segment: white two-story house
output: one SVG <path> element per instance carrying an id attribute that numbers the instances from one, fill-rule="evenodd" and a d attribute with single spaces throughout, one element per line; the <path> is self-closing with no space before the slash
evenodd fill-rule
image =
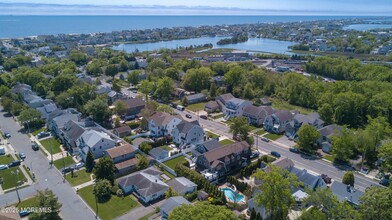
<path id="1" fill-rule="evenodd" d="M 163 112 L 155 112 L 148 120 L 148 129 L 150 132 L 150 136 L 154 137 L 171 136 L 172 136 L 173 129 L 183 120 L 180 116 L 173 116 L 167 113 Z"/>
<path id="2" fill-rule="evenodd" d="M 242 116 L 245 108 L 252 105 L 252 102 L 246 100 L 235 98 L 233 98 L 226 102 L 223 112 L 225 115 L 225 120 L 227 120 L 230 118 L 235 117 Z"/>
<path id="3" fill-rule="evenodd" d="M 199 121 L 186 122 L 188 121 L 183 121 L 177 125 L 173 130 L 173 141 L 181 146 L 192 145 L 190 144 L 194 145 L 202 143 L 204 140 L 204 131 L 203 129 L 198 122 Z"/>
<path id="4" fill-rule="evenodd" d="M 105 155 L 104 154 L 105 151 L 112 148 L 116 145 L 116 141 L 111 138 L 107 133 L 100 131 L 92 130 L 91 130 L 84 132 L 80 137 L 78 143 L 79 141 L 79 148 L 80 154 L 84 162 L 86 161 L 86 158 L 89 151 L 91 151 L 94 157 L 94 159 L 100 158 Z"/>
<path id="5" fill-rule="evenodd" d="M 266 117 L 264 123 L 264 129 L 269 132 L 279 134 L 285 132 L 286 127 L 288 123 L 290 123 L 293 119 L 294 115 L 289 111 L 285 110 L 280 110 L 273 113 L 273 114 Z"/>

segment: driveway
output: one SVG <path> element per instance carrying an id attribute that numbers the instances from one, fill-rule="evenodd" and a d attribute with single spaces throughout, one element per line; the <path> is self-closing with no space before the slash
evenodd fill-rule
<path id="1" fill-rule="evenodd" d="M 94 219 L 95 215 L 91 209 L 86 204 L 76 193 L 68 183 L 67 181 L 63 182 L 63 178 L 60 172 L 55 168 L 50 168 L 49 162 L 45 156 L 41 151 L 34 151 L 31 147 L 31 141 L 28 136 L 20 126 L 19 124 L 14 121 L 12 117 L 6 117 L 2 107 L 0 105 L 0 127 L 3 132 L 8 132 L 12 135 L 9 141 L 13 147 L 18 152 L 23 152 L 26 154 L 25 165 L 31 168 L 32 172 L 34 172 L 37 180 L 36 184 L 20 190 L 21 194 L 21 200 L 32 196 L 36 194 L 36 190 L 42 190 L 49 187 L 57 196 L 61 204 L 62 202 L 61 214 L 64 219 Z M 18 202 L 14 191 L 0 196 L 0 206 Z"/>
<path id="2" fill-rule="evenodd" d="M 147 215 L 147 214 L 155 212 L 157 207 L 159 207 L 167 200 L 165 199 L 162 200 L 157 202 L 153 204 L 148 206 L 144 206 L 142 205 L 138 207 L 133 209 L 129 212 L 115 219 L 118 220 L 126 220 L 135 219 L 139 219 Z"/>
<path id="3" fill-rule="evenodd" d="M 285 136 L 285 135 L 281 137 L 274 141 L 284 145 L 291 147 L 295 146 L 297 144 L 293 141 L 289 140 L 287 136 Z"/>

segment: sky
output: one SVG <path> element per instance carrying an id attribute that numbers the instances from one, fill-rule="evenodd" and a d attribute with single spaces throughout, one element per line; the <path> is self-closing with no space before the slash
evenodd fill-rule
<path id="1" fill-rule="evenodd" d="M 71 13 L 73 12 L 77 14 L 85 12 L 87 14 L 96 12 L 98 14 L 105 13 L 104 6 L 108 9 L 106 13 L 113 13 L 117 9 L 121 13 L 137 13 L 142 11 L 149 14 L 176 13 L 181 12 L 180 8 L 186 8 L 183 14 L 189 13 L 198 14 L 235 14 L 240 13 L 245 14 L 249 12 L 252 14 L 269 13 L 274 12 L 277 14 L 290 14 L 294 13 L 301 14 L 309 14 L 368 15 L 392 15 L 392 0 L 199 0 L 195 1 L 183 0 L 112 0 L 17 0 L 0 0 L 0 13 L 5 14 L 32 13 L 61 13 L 63 11 L 59 8 L 66 8 L 63 12 Z M 134 7 L 140 7 L 136 11 Z"/>

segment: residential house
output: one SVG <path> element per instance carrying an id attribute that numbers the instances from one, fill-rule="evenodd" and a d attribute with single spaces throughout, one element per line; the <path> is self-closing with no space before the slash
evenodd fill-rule
<path id="1" fill-rule="evenodd" d="M 208 173 L 215 174 L 217 178 L 224 176 L 234 170 L 240 169 L 241 167 L 246 166 L 249 160 L 251 154 L 250 145 L 245 141 L 237 142 L 229 145 L 223 146 L 207 152 L 198 157 L 196 161 L 196 169 L 199 171 L 204 171 L 203 175 L 206 177 Z"/>
<path id="2" fill-rule="evenodd" d="M 178 177 L 174 179 L 173 179 L 166 183 L 172 188 L 172 189 L 181 195 L 186 195 L 184 194 L 195 192 L 197 188 L 197 184 L 184 177 Z"/>
<path id="3" fill-rule="evenodd" d="M 149 151 L 149 155 L 153 157 L 153 158 L 157 160 L 161 160 L 166 158 L 169 157 L 169 151 L 168 151 L 165 149 L 159 147 L 155 147 L 157 148 L 154 148 Z"/>
<path id="4" fill-rule="evenodd" d="M 318 188 L 323 188 L 327 187 L 326 183 L 324 181 L 321 177 L 320 175 L 317 175 L 309 173 L 306 169 L 301 169 L 294 167 L 288 170 L 297 177 L 299 182 L 300 182 L 303 184 L 303 188 L 308 188 L 312 190 L 316 190 Z"/>
<path id="5" fill-rule="evenodd" d="M 360 198 L 364 193 L 364 192 L 357 189 L 355 189 L 349 185 L 346 185 L 337 181 L 333 181 L 332 185 L 331 185 L 330 189 L 334 195 L 338 198 L 340 202 L 348 201 L 350 203 L 357 206 L 360 205 Z"/>
<path id="6" fill-rule="evenodd" d="M 211 82 L 215 83 L 217 87 L 222 87 L 224 84 L 224 77 L 222 76 L 214 76 L 211 78 Z"/>
<path id="7" fill-rule="evenodd" d="M 60 134 L 59 137 L 64 146 L 70 150 L 72 152 L 77 149 L 78 145 L 77 146 L 77 142 L 80 137 L 86 130 L 81 124 L 72 120 L 68 120 L 70 121 L 66 122 L 62 130 L 60 130 Z"/>
<path id="8" fill-rule="evenodd" d="M 182 120 L 181 116 L 174 116 L 164 112 L 155 112 L 153 115 L 148 118 L 148 129 L 150 132 L 150 136 L 154 137 L 171 136 L 172 136 L 172 132 L 175 127 L 180 123 L 182 122 Z"/>
<path id="9" fill-rule="evenodd" d="M 210 101 L 206 103 L 204 109 L 207 113 L 211 113 L 216 112 L 219 108 L 219 106 L 217 102 L 215 101 Z"/>
<path id="10" fill-rule="evenodd" d="M 254 199 L 257 194 L 261 193 L 261 191 L 260 189 L 256 189 L 253 194 L 251 199 L 248 200 L 248 209 L 250 210 L 254 209 L 256 213 L 259 213 L 263 220 L 264 219 L 268 219 L 269 215 L 267 212 L 267 211 L 264 206 L 260 206 L 256 204 L 255 203 Z"/>
<path id="11" fill-rule="evenodd" d="M 66 123 L 71 120 L 77 122 L 81 120 L 81 114 L 77 111 L 73 109 L 68 109 L 66 110 L 61 110 L 61 112 L 59 112 L 59 115 L 55 117 L 51 117 L 51 116 L 49 113 L 47 124 L 48 130 L 50 130 L 53 136 L 58 137 L 59 137 L 60 134 Z M 56 114 L 56 112 L 52 112 L 55 114 Z"/>
<path id="12" fill-rule="evenodd" d="M 163 173 L 152 167 L 145 169 L 135 173 L 128 175 L 117 180 L 119 187 L 123 190 L 126 195 L 130 193 L 135 192 L 139 199 L 145 203 L 148 203 L 154 200 L 159 198 L 164 197 L 164 193 L 170 188 L 167 184 L 160 180 L 160 175 Z"/>
<path id="13" fill-rule="evenodd" d="M 205 95 L 202 93 L 198 93 L 196 94 L 185 96 L 185 98 L 188 104 L 192 104 L 206 101 L 207 99 L 206 95 Z"/>
<path id="14" fill-rule="evenodd" d="M 284 110 L 279 110 L 277 111 L 271 115 L 267 116 L 264 122 L 264 129 L 269 132 L 279 134 L 284 132 L 288 123 L 290 123 L 293 119 L 294 116 L 293 115 L 290 111 Z"/>
<path id="15" fill-rule="evenodd" d="M 318 145 L 322 147 L 323 152 L 328 153 L 330 153 L 332 149 L 332 136 L 337 135 L 339 135 L 342 130 L 342 127 L 335 124 L 333 124 L 324 127 L 318 130 L 320 133 L 320 137 L 316 142 Z"/>
<path id="16" fill-rule="evenodd" d="M 161 219 L 165 220 L 169 218 L 168 217 L 171 211 L 175 208 L 184 204 L 189 205 L 191 205 L 191 203 L 183 197 L 181 196 L 174 196 L 176 197 L 171 197 L 168 199 L 161 205 L 159 210 L 160 210 Z"/>
<path id="17" fill-rule="evenodd" d="M 128 125 L 124 125 L 120 127 L 114 129 L 113 132 L 114 134 L 120 137 L 122 137 L 126 136 L 131 135 L 132 131 L 132 130 Z"/>
<path id="18" fill-rule="evenodd" d="M 114 147 L 116 145 L 116 141 L 111 138 L 107 133 L 100 131 L 92 130 L 88 130 L 82 134 L 78 141 L 79 145 L 79 151 L 83 161 L 86 161 L 87 153 L 90 151 L 93 155 L 95 159 L 101 158 L 104 155 L 104 151 Z"/>
<path id="19" fill-rule="evenodd" d="M 98 85 L 96 90 L 96 94 L 100 95 L 101 94 L 107 94 L 111 92 L 112 91 L 109 85 Z"/>
<path id="20" fill-rule="evenodd" d="M 198 157 L 204 153 L 218 148 L 222 146 L 221 145 L 219 141 L 219 139 L 212 139 L 208 140 L 203 142 L 204 143 L 198 144 L 196 145 L 195 149 L 192 150 L 192 156 L 196 162 L 197 157 Z"/>
<path id="21" fill-rule="evenodd" d="M 36 110 L 40 111 L 41 115 L 41 119 L 47 119 L 49 114 L 58 109 L 55 103 L 53 101 L 52 103 L 46 104 L 45 104 L 41 107 L 36 108 Z"/>
<path id="22" fill-rule="evenodd" d="M 292 121 L 286 125 L 286 136 L 290 139 L 295 139 L 299 138 L 297 133 L 301 126 L 305 124 L 311 125 L 317 129 L 321 129 L 324 125 L 324 121 L 320 119 L 320 117 L 318 113 L 313 113 L 309 115 L 299 114 L 295 114 Z"/>
<path id="23" fill-rule="evenodd" d="M 271 106 L 272 104 L 272 102 L 266 97 L 262 97 L 264 98 L 260 98 L 259 101 L 261 105 L 266 106 Z"/>
<path id="24" fill-rule="evenodd" d="M 127 110 L 125 117 L 127 119 L 132 119 L 136 117 L 141 111 L 141 110 L 145 108 L 146 102 L 141 98 L 129 98 L 131 99 L 127 99 L 123 100 L 126 106 Z"/>
<path id="25" fill-rule="evenodd" d="M 199 122 L 195 120 L 195 121 L 190 122 L 183 120 L 175 126 L 172 132 L 173 140 L 173 142 L 180 145 L 180 146 L 193 145 L 200 143 L 204 140 L 204 131 L 202 127 L 200 126 Z"/>
<path id="26" fill-rule="evenodd" d="M 227 102 L 232 99 L 235 98 L 231 93 L 227 93 L 216 97 L 215 99 L 218 105 L 219 105 L 219 109 L 220 109 L 222 113 L 224 109 Z"/>
<path id="27" fill-rule="evenodd" d="M 245 107 L 250 106 L 252 105 L 252 101 L 251 103 L 250 101 L 236 98 L 232 98 L 225 103 L 225 106 L 222 112 L 225 114 L 225 120 L 228 120 L 229 118 L 241 116 L 243 115 L 243 110 L 244 112 Z"/>
<path id="28" fill-rule="evenodd" d="M 18 94 L 23 96 L 27 94 L 31 94 L 32 92 L 32 87 L 29 85 L 17 82 L 12 88 L 12 90 L 11 88 L 12 93 Z"/>
<path id="29" fill-rule="evenodd" d="M 173 95 L 174 97 L 179 99 L 182 100 L 182 99 L 186 94 L 186 90 L 181 88 L 175 88 L 173 91 Z"/>
<path id="30" fill-rule="evenodd" d="M 121 98 L 122 96 L 121 94 L 114 91 L 110 91 L 108 94 L 107 92 L 107 96 L 110 103 L 113 103 Z"/>
<path id="31" fill-rule="evenodd" d="M 125 142 L 123 142 L 120 146 L 114 147 L 104 151 L 105 155 L 106 155 L 111 158 L 116 168 L 116 171 L 117 175 L 123 175 L 137 169 L 138 158 L 135 158 L 135 153 L 138 151 L 133 146 Z"/>
<path id="32" fill-rule="evenodd" d="M 248 123 L 254 125 L 259 126 L 263 124 L 267 116 L 273 115 L 274 111 L 275 110 L 268 106 L 259 106 L 257 107 L 253 105 L 248 105 L 250 106 L 245 107 L 243 112 L 243 116 L 248 119 Z"/>
<path id="33" fill-rule="evenodd" d="M 294 168 L 294 164 L 292 160 L 288 158 L 279 158 L 271 163 L 271 166 L 276 166 L 282 169 L 283 170 L 290 170 L 293 166 Z M 261 169 L 266 172 L 270 172 L 271 171 L 270 166 L 266 166 Z"/>

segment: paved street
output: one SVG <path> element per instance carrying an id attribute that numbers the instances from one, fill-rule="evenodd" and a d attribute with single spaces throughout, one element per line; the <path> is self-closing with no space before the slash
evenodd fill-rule
<path id="1" fill-rule="evenodd" d="M 58 197 L 61 204 L 62 202 L 61 214 L 64 219 L 94 219 L 95 215 L 92 211 L 83 201 L 70 186 L 67 181 L 63 182 L 63 178 L 60 172 L 54 168 L 50 168 L 49 163 L 44 154 L 40 151 L 33 151 L 31 147 L 31 141 L 18 124 L 10 117 L 5 117 L 5 113 L 2 111 L 2 107 L 0 107 L 0 126 L 3 132 L 8 132 L 12 135 L 9 140 L 11 144 L 17 152 L 24 152 L 26 155 L 25 164 L 32 169 L 37 179 L 37 183 L 27 188 L 20 189 L 21 199 L 33 196 L 39 188 L 41 190 L 48 188 L 52 190 Z M 12 192 L 0 196 L 0 206 L 12 204 L 17 202 L 16 192 Z"/>
<path id="2" fill-rule="evenodd" d="M 288 146 L 281 144 L 270 142 L 268 143 L 263 141 L 259 138 L 258 142 L 255 137 L 255 144 L 258 143 L 258 150 L 265 153 L 269 153 L 272 151 L 276 151 L 281 154 L 282 157 L 286 157 L 290 158 L 294 162 L 296 166 L 320 174 L 326 174 L 335 180 L 341 181 L 344 174 L 344 170 L 337 167 L 332 164 L 327 162 L 320 159 L 307 159 L 304 155 L 293 153 L 288 150 Z M 230 137 L 233 135 L 229 132 L 229 128 L 227 125 L 217 122 L 209 120 L 205 120 L 200 118 L 199 121 L 202 127 L 210 130 L 220 135 Z M 368 187 L 372 185 L 379 185 L 378 182 L 359 174 L 355 174 L 355 187 L 361 190 L 364 190 Z M 182 111 L 177 111 L 184 119 L 189 120 L 197 120 L 199 117 L 195 114 L 187 111 L 181 112 Z M 192 115 L 192 119 L 187 119 L 185 116 L 186 112 Z"/>

